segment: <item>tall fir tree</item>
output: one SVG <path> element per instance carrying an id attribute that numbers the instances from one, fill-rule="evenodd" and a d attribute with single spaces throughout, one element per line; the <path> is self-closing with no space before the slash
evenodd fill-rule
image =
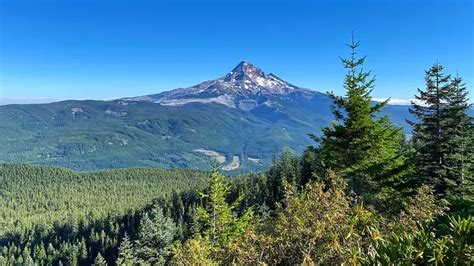
<path id="1" fill-rule="evenodd" d="M 35 247 L 34 252 L 35 261 L 39 264 L 45 264 L 47 257 L 46 250 L 44 246 L 44 244 L 42 241 Z"/>
<path id="2" fill-rule="evenodd" d="M 139 239 L 136 243 L 136 247 L 135 247 L 137 255 L 147 263 L 154 264 L 164 264 L 168 261 L 171 251 L 171 246 L 176 239 L 177 229 L 176 225 L 172 219 L 164 215 L 163 210 L 159 207 L 155 205 L 150 214 L 146 212 L 140 222 L 139 233 Z"/>
<path id="3" fill-rule="evenodd" d="M 446 181 L 445 153 L 446 155 L 448 147 L 447 135 L 445 130 L 447 128 L 445 115 L 446 103 L 450 85 L 450 76 L 443 73 L 443 67 L 439 64 L 434 64 L 425 74 L 426 90 L 418 89 L 418 93 L 415 97 L 418 102 L 412 102 L 412 106 L 409 111 L 416 116 L 419 121 L 407 121 L 413 128 L 413 137 L 416 154 L 416 167 L 417 171 L 416 175 L 420 182 L 434 186 L 438 194 L 443 194 L 447 186 Z"/>
<path id="4" fill-rule="evenodd" d="M 302 188 L 308 181 L 316 179 L 317 167 L 318 167 L 315 152 L 315 148 L 312 146 L 308 146 L 304 151 L 301 160 L 300 165 L 301 163 L 301 173 L 300 184 L 299 184 Z"/>
<path id="5" fill-rule="evenodd" d="M 299 157 L 292 154 L 290 150 L 286 149 L 281 155 L 280 158 L 274 160 L 271 167 L 268 172 L 268 180 L 269 200 L 267 203 L 271 209 L 275 209 L 278 202 L 284 198 L 285 192 L 282 185 L 285 181 L 288 185 L 295 186 L 299 185 L 301 176 L 300 171 L 301 166 Z"/>
<path id="6" fill-rule="evenodd" d="M 322 137 L 310 136 L 320 144 L 316 152 L 318 162 L 321 166 L 323 172 L 328 169 L 334 170 L 340 175 L 348 180 L 350 187 L 356 194 L 366 199 L 375 200 L 378 196 L 383 199 L 390 195 L 393 195 L 394 189 L 405 170 L 401 170 L 404 162 L 404 156 L 400 154 L 401 145 L 403 136 L 401 130 L 393 125 L 387 117 L 380 117 L 379 112 L 385 105 L 387 101 L 380 103 L 374 103 L 370 94 L 373 90 L 375 79 L 370 77 L 370 72 L 364 71 L 362 67 L 365 61 L 365 57 L 357 58 L 355 53 L 360 43 L 353 40 L 349 45 L 351 52 L 351 57 L 347 59 L 341 59 L 344 66 L 348 71 L 344 80 L 345 96 L 337 96 L 332 93 L 328 93 L 334 102 L 332 109 L 335 119 L 331 126 L 324 128 Z M 319 173 L 321 177 L 325 173 Z"/>
<path id="7" fill-rule="evenodd" d="M 94 265 L 97 266 L 106 266 L 107 264 L 104 258 L 101 254 L 100 252 L 99 252 L 96 257 L 94 261 Z"/>
<path id="8" fill-rule="evenodd" d="M 137 264 L 139 260 L 135 257 L 134 252 L 134 248 L 132 244 L 128 235 L 125 235 L 124 238 L 121 243 L 119 249 L 119 254 L 117 262 L 117 265 L 121 265 L 128 266 L 135 265 Z"/>
<path id="9" fill-rule="evenodd" d="M 84 261 L 87 260 L 88 257 L 87 246 L 84 238 L 82 238 L 79 244 L 79 253 L 78 255 L 80 260 Z"/>
<path id="10" fill-rule="evenodd" d="M 416 153 L 415 165 L 417 182 L 433 186 L 437 195 L 443 198 L 451 189 L 460 188 L 466 179 L 470 179 L 472 155 L 472 125 L 471 118 L 467 115 L 468 105 L 467 90 L 460 77 L 452 79 L 450 75 L 443 74 L 443 65 L 436 63 L 425 73 L 426 90 L 418 89 L 417 102 L 412 102 L 410 112 L 416 116 L 417 121 L 407 121 L 413 126 L 413 140 Z"/>
<path id="11" fill-rule="evenodd" d="M 206 204 L 197 208 L 197 215 L 199 223 L 202 227 L 204 237 L 212 247 L 222 247 L 228 244 L 230 240 L 240 235 L 246 228 L 249 224 L 253 213 L 251 209 L 247 209 L 239 218 L 234 211 L 243 198 L 243 195 L 231 204 L 229 204 L 226 200 L 230 193 L 230 185 L 225 183 L 224 176 L 214 169 L 211 174 L 211 182 L 206 194 L 202 194 L 202 197 Z"/>
<path id="12" fill-rule="evenodd" d="M 449 152 L 446 157 L 446 162 L 448 169 L 448 175 L 454 182 L 456 186 L 455 193 L 465 194 L 473 191 L 474 155 L 474 133 L 473 118 L 469 116 L 467 112 L 470 107 L 467 88 L 458 74 L 451 82 L 450 93 L 449 91 L 447 102 L 448 107 L 446 111 L 447 125 L 447 133 L 449 137 Z"/>

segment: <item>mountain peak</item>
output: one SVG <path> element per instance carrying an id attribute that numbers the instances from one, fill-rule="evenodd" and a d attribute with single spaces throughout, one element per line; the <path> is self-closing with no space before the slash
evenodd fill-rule
<path id="1" fill-rule="evenodd" d="M 254 69 L 260 69 L 249 62 L 245 61 L 241 61 L 231 72 L 239 72 L 246 71 Z"/>
<path id="2" fill-rule="evenodd" d="M 234 80 L 253 79 L 257 77 L 263 77 L 266 75 L 265 74 L 261 69 L 246 61 L 241 61 L 231 72 L 226 75 L 226 80 L 228 81 L 233 79 Z"/>
<path id="3" fill-rule="evenodd" d="M 304 90 L 294 86 L 272 74 L 265 74 L 261 69 L 246 61 L 241 61 L 234 69 L 225 75 L 215 80 L 209 80 L 188 88 L 183 88 L 148 96 L 130 98 L 133 100 L 140 100 L 151 101 L 165 105 L 169 105 L 178 106 L 190 103 L 216 103 L 225 105 L 233 108 L 237 108 L 248 111 L 263 104 L 271 105 L 273 102 L 267 102 L 267 97 L 271 95 L 278 97 L 286 97 L 295 90 L 300 91 Z"/>

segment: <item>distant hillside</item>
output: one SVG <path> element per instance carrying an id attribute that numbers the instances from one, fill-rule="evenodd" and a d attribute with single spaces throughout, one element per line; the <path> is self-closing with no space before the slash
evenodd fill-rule
<path id="1" fill-rule="evenodd" d="M 42 225 L 42 232 L 46 234 L 55 226 L 59 227 L 70 221 L 84 226 L 106 218 L 114 218 L 138 211 L 151 203 L 155 198 L 168 198 L 174 193 L 190 191 L 195 191 L 205 186 L 208 174 L 204 172 L 193 170 L 174 170 L 141 168 L 113 170 L 90 173 L 75 172 L 69 169 L 19 164 L 0 164 L 0 237 L 0 246 L 4 237 L 22 233 Z"/>
<path id="2" fill-rule="evenodd" d="M 108 101 L 66 101 L 47 104 L 15 105 L 0 106 L 0 161 L 44 164 L 84 170 L 140 166 L 182 168 L 186 167 L 208 169 L 210 164 L 220 164 L 223 170 L 232 171 L 260 170 L 268 167 L 273 157 L 287 148 L 300 154 L 306 146 L 313 143 L 306 134 L 311 133 L 318 134 L 323 126 L 329 125 L 333 118 L 330 109 L 331 101 L 325 94 L 295 86 L 246 62 L 241 62 L 237 67 L 219 79 L 204 82 L 193 87 L 165 92 L 159 94 Z M 409 117 L 407 106 L 387 105 L 382 113 L 389 115 L 394 123 L 409 132 L 405 119 Z"/>

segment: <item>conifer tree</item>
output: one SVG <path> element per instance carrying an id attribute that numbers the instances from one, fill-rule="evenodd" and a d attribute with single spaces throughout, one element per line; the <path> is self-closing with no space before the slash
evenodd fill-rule
<path id="1" fill-rule="evenodd" d="M 351 58 L 341 60 L 348 72 L 344 80 L 345 96 L 337 96 L 332 93 L 328 93 L 334 102 L 332 110 L 336 120 L 330 126 L 323 129 L 322 137 L 310 136 L 321 145 L 316 151 L 318 159 L 323 172 L 318 175 L 323 176 L 325 170 L 331 169 L 349 181 L 350 188 L 358 195 L 367 198 L 371 198 L 380 192 L 380 196 L 391 194 L 395 185 L 403 172 L 397 169 L 403 164 L 404 158 L 399 152 L 402 141 L 402 132 L 391 123 L 388 117 L 380 117 L 378 114 L 388 101 L 374 104 L 370 95 L 374 86 L 375 79 L 370 77 L 370 72 L 364 71 L 362 67 L 365 61 L 365 57 L 357 58 L 355 53 L 360 43 L 353 40 L 349 45 L 351 52 Z"/>
<path id="2" fill-rule="evenodd" d="M 202 197 L 206 202 L 206 204 L 197 208 L 197 213 L 198 219 L 204 230 L 203 235 L 209 242 L 212 247 L 224 247 L 231 239 L 240 235 L 249 223 L 252 216 L 252 212 L 250 209 L 245 211 L 243 215 L 239 217 L 233 211 L 237 206 L 241 200 L 243 195 L 232 204 L 227 203 L 226 199 L 230 192 L 230 186 L 224 182 L 224 176 L 218 173 L 217 169 L 214 169 L 211 174 L 211 183 L 208 189 L 208 194 L 203 194 Z"/>
<path id="3" fill-rule="evenodd" d="M 128 235 L 125 235 L 125 236 L 120 245 L 119 250 L 119 256 L 117 261 L 117 265 L 126 265 L 124 266 L 134 265 L 137 263 L 137 259 L 135 258 L 134 253 L 133 246 Z"/>
<path id="4" fill-rule="evenodd" d="M 412 102 L 412 106 L 409 111 L 416 116 L 419 122 L 407 121 L 413 126 L 413 138 L 416 151 L 416 160 L 417 178 L 423 183 L 432 185 L 435 187 L 437 194 L 444 194 L 447 188 L 446 169 L 446 160 L 445 156 L 448 148 L 447 132 L 443 130 L 447 128 L 446 119 L 444 110 L 446 109 L 450 83 L 450 76 L 443 73 L 443 67 L 439 64 L 434 64 L 425 74 L 426 90 L 417 89 L 419 94 L 414 97 L 421 103 Z"/>
<path id="5" fill-rule="evenodd" d="M 446 162 L 448 169 L 448 176 L 453 180 L 456 185 L 456 192 L 465 192 L 472 188 L 472 183 L 474 180 L 473 174 L 474 162 L 474 135 L 473 118 L 466 114 L 470 105 L 468 102 L 468 93 L 466 85 L 463 82 L 461 77 L 458 74 L 451 82 L 451 87 L 448 95 L 446 115 L 447 119 L 447 126 L 446 130 L 449 137 L 449 152 L 446 157 Z"/>
<path id="6" fill-rule="evenodd" d="M 300 161 L 298 157 L 292 154 L 288 149 L 283 152 L 278 160 L 274 160 L 270 169 L 268 172 L 268 185 L 270 200 L 269 204 L 271 209 L 275 209 L 275 204 L 281 200 L 284 196 L 284 192 L 282 184 L 286 182 L 290 185 L 295 186 L 299 185 L 301 176 L 300 173 Z"/>
<path id="7" fill-rule="evenodd" d="M 48 242 L 47 253 L 47 264 L 48 264 L 52 263 L 56 255 L 56 251 L 51 242 L 49 244 Z"/>
<path id="8" fill-rule="evenodd" d="M 159 207 L 155 206 L 152 210 L 150 214 L 145 213 L 140 223 L 139 234 L 139 238 L 136 249 L 137 255 L 145 261 L 152 264 L 165 264 L 169 258 L 171 245 L 175 239 L 177 231 L 177 227 L 172 219 L 164 215 L 163 210 Z"/>
<path id="9" fill-rule="evenodd" d="M 69 254 L 67 256 L 67 264 L 71 266 L 75 266 L 78 265 L 78 251 L 77 246 L 71 246 L 70 251 L 69 249 Z"/>
<path id="10" fill-rule="evenodd" d="M 434 186 L 437 196 L 445 196 L 451 189 L 459 188 L 469 175 L 470 161 L 472 157 L 472 126 L 471 119 L 467 114 L 468 105 L 467 90 L 460 77 L 452 79 L 450 75 L 443 74 L 443 65 L 436 63 L 425 73 L 426 90 L 418 89 L 417 102 L 413 102 L 409 111 L 417 117 L 418 121 L 407 121 L 413 126 L 413 137 L 416 154 L 415 164 L 417 171 L 416 175 L 418 182 Z"/>
<path id="11" fill-rule="evenodd" d="M 46 262 L 47 256 L 45 248 L 43 242 L 41 241 L 35 248 L 34 252 L 35 254 L 35 260 L 38 264 L 42 264 Z"/>
<path id="12" fill-rule="evenodd" d="M 309 181 L 314 179 L 316 174 L 317 162 L 315 152 L 315 148 L 312 146 L 308 146 L 305 150 L 302 156 L 301 161 L 301 177 L 299 186 L 303 187 Z"/>
<path id="13" fill-rule="evenodd" d="M 24 264 L 27 265 L 33 265 L 33 259 L 31 257 L 31 251 L 29 247 L 25 247 L 22 253 L 23 261 Z"/>
<path id="14" fill-rule="evenodd" d="M 82 238 L 79 244 L 79 253 L 78 255 L 80 260 L 86 260 L 88 257 L 87 246 L 84 238 Z"/>
<path id="15" fill-rule="evenodd" d="M 105 260 L 101 254 L 100 252 L 99 252 L 94 261 L 94 265 L 97 266 L 106 266 L 107 264 Z"/>

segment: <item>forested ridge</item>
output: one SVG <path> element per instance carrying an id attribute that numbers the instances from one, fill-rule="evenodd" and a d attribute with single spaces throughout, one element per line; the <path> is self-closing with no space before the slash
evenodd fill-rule
<path id="1" fill-rule="evenodd" d="M 467 88 L 461 77 L 446 74 L 442 65 L 436 63 L 425 72 L 426 87 L 419 90 L 410 111 L 416 119 L 411 120 L 412 134 L 409 138 L 387 118 L 379 115 L 387 102 L 373 105 L 371 93 L 376 83 L 370 72 L 363 69 L 365 58 L 357 55 L 358 42 L 349 43 L 350 57 L 341 60 L 347 72 L 344 81 L 345 95 L 339 96 L 332 93 L 334 122 L 319 134 L 310 134 L 315 145 L 307 147 L 301 157 L 286 151 L 273 161 L 268 171 L 243 175 L 225 176 L 215 167 L 210 173 L 188 170 L 129 169 L 91 173 L 82 173 L 56 168 L 5 164 L 1 166 L 1 250 L 0 264 L 13 265 L 84 265 L 241 264 L 307 264 L 398 265 L 427 264 L 470 265 L 474 263 L 474 130 L 472 117 L 468 115 L 469 101 Z"/>
<path id="2" fill-rule="evenodd" d="M 61 257 L 66 264 L 65 257 L 78 256 L 78 261 L 87 262 L 87 255 L 79 254 L 84 249 L 89 252 L 94 251 L 94 242 L 100 242 L 99 247 L 104 250 L 114 249 L 128 227 L 133 228 L 141 212 L 156 199 L 169 199 L 178 194 L 204 187 L 206 173 L 194 170 L 182 170 L 148 169 L 144 168 L 115 170 L 87 173 L 61 168 L 15 164 L 0 164 L 0 171 L 0 228 L 1 244 L 10 256 L 18 251 L 9 251 L 8 244 L 13 243 L 22 249 L 27 248 L 31 253 L 31 258 L 38 258 L 45 248 L 50 260 L 43 260 L 42 263 L 58 262 Z M 29 259 L 26 255 L 19 263 L 26 263 Z"/>

